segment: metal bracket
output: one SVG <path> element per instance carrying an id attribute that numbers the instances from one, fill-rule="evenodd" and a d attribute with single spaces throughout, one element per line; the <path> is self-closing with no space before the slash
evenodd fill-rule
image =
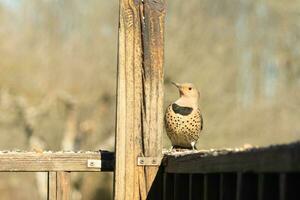
<path id="1" fill-rule="evenodd" d="M 102 165 L 101 160 L 87 160 L 87 167 L 90 168 L 100 168 L 100 170 Z"/>
<path id="2" fill-rule="evenodd" d="M 161 163 L 162 158 L 160 157 L 138 157 L 137 161 L 137 165 L 140 166 L 159 166 Z"/>

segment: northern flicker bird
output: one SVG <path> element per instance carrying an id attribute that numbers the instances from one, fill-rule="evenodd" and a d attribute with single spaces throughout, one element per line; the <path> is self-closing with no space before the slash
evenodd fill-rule
<path id="1" fill-rule="evenodd" d="M 200 133 L 203 128 L 203 120 L 202 115 L 198 106 L 198 103 L 200 95 L 199 91 L 195 88 L 193 84 L 189 83 L 185 83 L 181 84 L 171 82 L 179 89 L 180 98 L 168 106 L 165 115 L 165 125 L 167 134 L 170 139 L 172 144 L 172 148 L 186 148 L 191 149 L 189 148 L 195 149 L 196 142 L 198 141 Z"/>

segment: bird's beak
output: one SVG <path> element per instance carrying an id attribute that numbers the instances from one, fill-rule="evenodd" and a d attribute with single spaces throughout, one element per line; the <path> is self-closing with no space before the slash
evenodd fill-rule
<path id="1" fill-rule="evenodd" d="M 185 92 L 183 92 L 180 84 L 173 82 L 171 83 L 176 86 L 178 89 L 181 97 L 184 93 Z"/>
<path id="2" fill-rule="evenodd" d="M 174 82 L 170 82 L 178 88 L 180 87 L 180 84 Z"/>

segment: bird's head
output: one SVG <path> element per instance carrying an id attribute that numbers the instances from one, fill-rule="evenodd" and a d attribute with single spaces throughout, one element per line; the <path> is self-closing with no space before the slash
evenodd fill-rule
<path id="1" fill-rule="evenodd" d="M 200 93 L 199 92 L 196 88 L 192 83 L 183 83 L 181 84 L 173 82 L 171 83 L 174 85 L 178 88 L 180 95 L 180 97 L 186 98 L 193 99 L 196 101 L 198 101 L 199 97 L 200 97 Z"/>

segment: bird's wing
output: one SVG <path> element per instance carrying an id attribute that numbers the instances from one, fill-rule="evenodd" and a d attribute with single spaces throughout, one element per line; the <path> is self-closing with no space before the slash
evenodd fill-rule
<path id="1" fill-rule="evenodd" d="M 201 125 L 200 130 L 204 129 L 203 128 L 203 123 L 204 123 L 202 114 L 200 114 L 200 119 Z"/>

